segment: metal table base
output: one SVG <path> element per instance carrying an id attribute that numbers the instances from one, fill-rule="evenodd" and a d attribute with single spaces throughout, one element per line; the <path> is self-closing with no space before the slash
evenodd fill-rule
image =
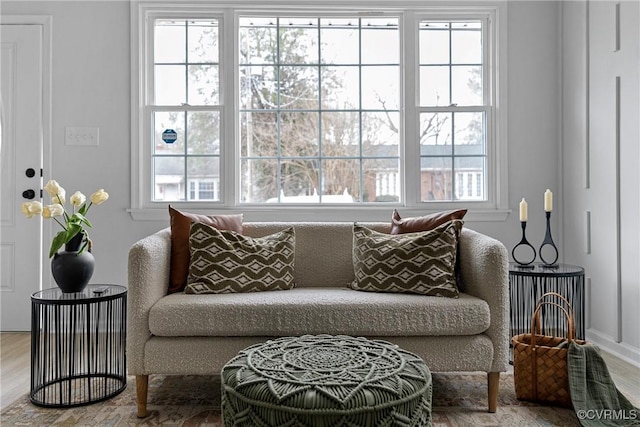
<path id="1" fill-rule="evenodd" d="M 102 401 L 118 394 L 126 388 L 126 288 L 118 285 L 90 285 L 81 293 L 64 293 L 57 287 L 32 294 L 32 329 L 30 398 L 32 403 L 46 407 L 74 407 Z"/>

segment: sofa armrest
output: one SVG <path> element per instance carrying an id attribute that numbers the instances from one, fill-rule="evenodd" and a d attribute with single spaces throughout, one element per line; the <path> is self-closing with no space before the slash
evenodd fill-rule
<path id="1" fill-rule="evenodd" d="M 494 354 L 492 371 L 498 372 L 507 370 L 509 346 L 509 303 L 508 253 L 505 246 L 497 240 L 469 229 L 463 229 L 460 237 L 459 246 L 461 279 L 464 292 L 482 299 L 488 303 L 490 310 L 490 325 L 486 332 L 493 342 L 494 346 Z"/>
<path id="2" fill-rule="evenodd" d="M 149 316 L 150 310 L 155 303 L 167 294 L 169 283 L 171 247 L 171 236 L 170 229 L 166 228 L 140 240 L 131 247 L 128 257 L 128 292 L 127 315 L 127 367 L 130 375 L 138 375 L 145 374 L 144 363 L 144 351 L 146 343 L 151 336 L 149 325 Z"/>

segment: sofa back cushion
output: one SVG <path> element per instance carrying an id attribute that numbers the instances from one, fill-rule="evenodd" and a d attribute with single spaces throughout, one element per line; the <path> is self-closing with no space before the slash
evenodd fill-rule
<path id="1" fill-rule="evenodd" d="M 259 237 L 281 231 L 291 226 L 295 228 L 295 266 L 294 279 L 297 287 L 322 287 L 326 286 L 343 287 L 348 287 L 354 278 L 354 272 L 352 258 L 353 222 L 324 222 L 320 223 L 306 222 L 244 222 L 243 227 L 243 235 L 254 237 Z M 387 223 L 361 223 L 380 232 L 389 233 L 391 226 Z"/>

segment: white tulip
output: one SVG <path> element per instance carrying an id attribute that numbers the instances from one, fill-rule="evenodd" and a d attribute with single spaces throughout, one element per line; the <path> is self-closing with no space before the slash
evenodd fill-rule
<path id="1" fill-rule="evenodd" d="M 93 204 L 99 205 L 105 201 L 109 198 L 109 194 L 102 189 L 99 189 L 99 190 L 93 193 L 90 197 L 90 199 Z"/>
<path id="2" fill-rule="evenodd" d="M 79 191 L 76 191 L 70 198 L 70 203 L 75 206 L 81 206 L 86 200 L 86 196 Z"/>
<path id="3" fill-rule="evenodd" d="M 42 216 L 45 218 L 51 218 L 59 216 L 62 216 L 64 212 L 64 207 L 60 204 L 52 204 L 50 205 L 44 206 L 42 210 Z"/>

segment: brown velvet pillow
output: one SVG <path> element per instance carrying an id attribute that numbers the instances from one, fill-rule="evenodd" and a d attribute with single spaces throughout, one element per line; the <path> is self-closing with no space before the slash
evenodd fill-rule
<path id="1" fill-rule="evenodd" d="M 180 292 L 184 290 L 187 283 L 190 261 L 190 251 L 189 242 L 191 223 L 196 222 L 206 224 L 221 230 L 229 230 L 242 233 L 243 229 L 242 222 L 243 218 L 243 214 L 221 215 L 213 215 L 209 216 L 190 213 L 186 212 L 182 212 L 169 206 L 171 233 L 171 244 L 170 280 L 168 293 Z"/>
<path id="2" fill-rule="evenodd" d="M 457 219 L 462 220 L 467 212 L 466 209 L 439 212 L 420 217 L 402 218 L 395 208 L 392 215 L 391 230 L 390 234 L 394 235 L 406 233 L 427 231 L 432 230 L 449 221 Z"/>

